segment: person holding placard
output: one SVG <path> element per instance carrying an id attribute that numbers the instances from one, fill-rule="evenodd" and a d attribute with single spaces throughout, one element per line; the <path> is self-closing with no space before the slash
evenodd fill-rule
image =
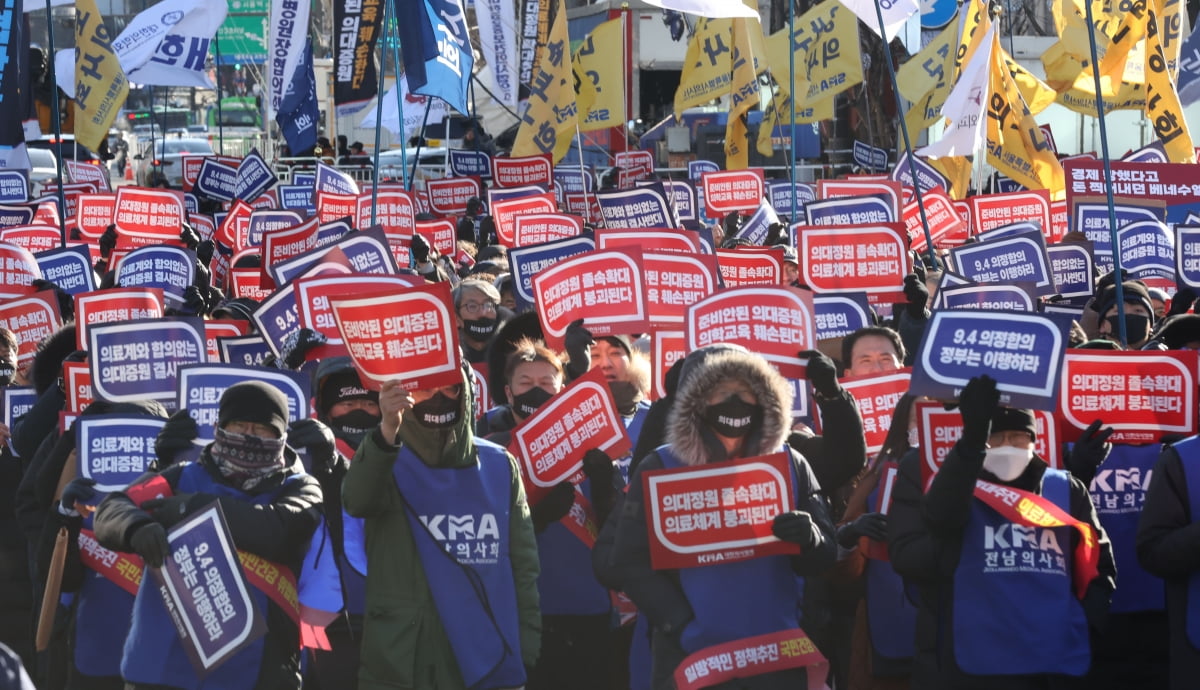
<path id="1" fill-rule="evenodd" d="M 815 655 L 813 666 L 824 662 L 801 629 L 804 622 L 803 588 L 796 575 L 817 575 L 832 566 L 836 553 L 832 524 L 818 485 L 805 459 L 784 444 L 791 421 L 792 393 L 789 384 L 762 358 L 737 347 L 721 346 L 722 350 L 695 361 L 696 370 L 683 373 L 667 423 L 667 443 L 639 462 L 618 520 L 611 566 L 624 590 L 650 622 L 654 689 L 675 688 L 687 659 L 749 639 L 780 634 L 804 636 L 798 647 Z M 767 515 L 763 528 L 775 536 L 769 542 L 799 545 L 799 555 L 763 555 L 749 559 L 656 570 L 651 561 L 651 511 L 644 475 L 663 469 L 700 468 L 714 464 L 773 455 L 783 458 L 793 499 L 788 511 Z M 714 687 L 735 688 L 815 688 L 803 667 L 742 666 L 738 682 Z"/>
<path id="2" fill-rule="evenodd" d="M 902 460 L 889 519 L 889 554 L 893 567 L 919 592 L 912 687 L 969 690 L 973 688 L 1044 689 L 1077 687 L 1091 665 L 1090 632 L 1103 626 L 1117 576 L 1111 545 L 1098 519 L 1086 486 L 1067 472 L 1052 469 L 1032 452 L 1036 431 L 1032 411 L 1000 407 L 996 382 L 988 376 L 973 377 L 959 395 L 963 432 L 925 492 L 921 476 L 922 459 L 911 453 Z"/>
<path id="3" fill-rule="evenodd" d="M 452 690 L 471 688 L 516 688 L 526 683 L 526 670 L 537 664 L 541 626 L 536 584 L 539 570 L 536 541 L 516 460 L 503 449 L 471 434 L 471 387 L 464 372 L 460 384 L 407 392 L 397 379 L 384 383 L 380 392 L 381 424 L 365 438 L 348 469 L 341 496 L 348 514 L 365 519 L 365 543 L 368 571 L 359 689 L 401 688 Z"/>

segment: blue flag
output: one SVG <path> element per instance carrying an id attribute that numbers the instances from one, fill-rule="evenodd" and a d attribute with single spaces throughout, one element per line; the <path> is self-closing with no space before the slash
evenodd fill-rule
<path id="1" fill-rule="evenodd" d="M 417 85 L 412 71 L 408 71 L 410 87 L 413 93 L 439 98 L 461 113 L 469 112 L 467 105 L 468 88 L 473 66 L 473 55 L 461 0 L 424 0 L 425 9 L 434 40 L 434 56 L 427 58 L 424 64 L 425 83 Z M 423 54 L 429 55 L 429 45 L 423 45 Z"/>
<path id="2" fill-rule="evenodd" d="M 276 117 L 291 154 L 295 156 L 312 149 L 317 144 L 317 129 L 320 117 L 313 63 L 312 44 L 311 37 L 306 43 L 301 59 L 285 92 Z"/>

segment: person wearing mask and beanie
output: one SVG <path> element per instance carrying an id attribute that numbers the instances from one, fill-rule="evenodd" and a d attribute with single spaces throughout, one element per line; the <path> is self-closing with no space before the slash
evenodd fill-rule
<path id="1" fill-rule="evenodd" d="M 288 400 L 277 388 L 259 381 L 245 381 L 226 388 L 219 401 L 214 441 L 204 448 L 198 461 L 178 464 L 142 476 L 122 492 L 113 492 L 101 502 L 94 517 L 97 540 L 107 549 L 140 555 L 148 567 L 159 568 L 171 554 L 166 530 L 217 500 L 237 549 L 274 563 L 280 577 L 294 582 L 321 516 L 322 495 L 318 481 L 305 473 L 296 454 L 288 446 Z M 246 646 L 201 680 L 189 661 L 153 577 L 144 577 L 135 599 L 131 627 L 125 643 L 121 671 L 129 690 L 173 688 L 300 688 L 299 608 L 277 593 L 278 588 L 247 569 L 250 595 L 266 620 L 267 634 Z"/>
<path id="2" fill-rule="evenodd" d="M 517 461 L 502 448 L 474 436 L 471 431 L 472 390 L 465 370 L 457 385 L 409 391 L 396 379 L 383 383 L 380 393 L 381 424 L 366 437 L 351 463 L 341 492 L 347 513 L 365 519 L 365 548 L 367 564 L 366 603 L 358 686 L 362 690 L 403 688 L 453 690 L 521 687 L 538 658 L 541 625 L 536 584 L 539 571 L 536 542 Z"/>
<path id="3" fill-rule="evenodd" d="M 1149 342 L 1155 325 L 1154 308 L 1145 285 L 1138 281 L 1125 281 L 1122 285 L 1127 350 L 1139 350 Z M 1099 337 L 1118 341 L 1120 336 L 1118 320 L 1120 316 L 1116 299 L 1115 287 L 1105 293 L 1096 310 L 1100 315 L 1098 330 Z"/>
<path id="4" fill-rule="evenodd" d="M 461 346 L 465 359 L 470 363 L 474 364 L 486 362 L 488 346 L 497 330 L 501 326 L 500 301 L 500 294 L 491 281 L 473 278 L 468 278 L 453 289 L 452 294 L 457 325 L 459 329 Z"/>
<path id="5" fill-rule="evenodd" d="M 688 655 L 721 644 L 766 634 L 802 628 L 804 603 L 797 575 L 817 575 L 833 565 L 836 554 L 832 525 L 816 480 L 805 459 L 785 444 L 791 418 L 792 396 L 790 385 L 761 357 L 732 346 L 696 362 L 697 368 L 689 373 L 686 364 L 667 421 L 667 443 L 640 460 L 619 515 L 610 566 L 612 574 L 648 621 L 651 629 L 653 687 L 659 690 L 674 688 L 673 674 Z M 649 514 L 641 474 L 653 470 L 695 466 L 786 452 L 790 460 L 795 502 L 792 510 L 775 516 L 771 530 L 778 539 L 800 545 L 800 556 L 773 556 L 673 570 L 654 570 L 651 565 L 647 522 Z M 724 688 L 793 688 L 801 690 L 808 686 L 804 668 L 777 670 L 717 686 Z"/>
<path id="6" fill-rule="evenodd" d="M 1103 628 L 1116 576 L 1111 545 L 1098 520 L 1085 484 L 1064 471 L 1052 469 L 1032 451 L 1036 429 L 1031 411 L 1000 407 L 996 381 L 985 375 L 971 379 L 958 397 L 964 430 L 925 492 L 919 454 L 908 454 L 901 462 L 888 522 L 889 554 L 893 566 L 919 594 L 912 682 L 914 688 L 969 690 L 975 689 L 1046 690 L 1077 687 L 1091 665 L 1090 630 Z M 1034 527 L 1018 516 L 1015 505 L 1031 505 L 1049 515 L 1059 514 L 1066 527 Z"/>

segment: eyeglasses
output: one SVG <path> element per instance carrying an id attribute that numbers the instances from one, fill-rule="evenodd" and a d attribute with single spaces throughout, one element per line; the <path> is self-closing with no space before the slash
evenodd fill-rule
<path id="1" fill-rule="evenodd" d="M 467 315 L 477 315 L 481 313 L 495 313 L 497 309 L 497 303 L 489 301 L 487 302 L 476 302 L 466 301 L 461 304 L 461 308 Z"/>

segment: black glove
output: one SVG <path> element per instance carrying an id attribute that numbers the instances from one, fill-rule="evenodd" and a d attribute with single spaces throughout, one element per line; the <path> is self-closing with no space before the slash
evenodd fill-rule
<path id="1" fill-rule="evenodd" d="M 184 223 L 181 227 L 179 238 L 183 241 L 187 249 L 192 250 L 196 250 L 200 241 L 200 235 L 188 224 Z"/>
<path id="2" fill-rule="evenodd" d="M 800 545 L 802 550 L 809 550 L 815 548 L 819 543 L 820 535 L 813 522 L 811 516 L 808 512 L 796 510 L 779 514 L 774 519 L 772 526 L 772 532 L 779 540 Z"/>
<path id="3" fill-rule="evenodd" d="M 568 514 L 575 501 L 575 487 L 568 481 L 563 481 L 557 485 L 531 509 L 533 523 L 536 531 L 540 532 L 550 525 L 560 520 Z"/>
<path id="4" fill-rule="evenodd" d="M 287 440 L 289 446 L 296 450 L 305 449 L 311 464 L 309 469 L 310 473 L 316 470 L 327 470 L 333 466 L 336 453 L 336 441 L 332 430 L 325 424 L 315 419 L 305 418 L 292 423 L 289 427 Z"/>
<path id="5" fill-rule="evenodd" d="M 595 343 L 594 337 L 583 325 L 584 319 L 578 319 L 569 324 L 564 335 L 564 348 L 568 356 L 568 375 L 573 379 L 587 372 L 590 367 L 590 349 Z"/>
<path id="6" fill-rule="evenodd" d="M 429 241 L 420 234 L 416 233 L 411 240 L 411 250 L 415 263 L 424 263 L 428 261 L 430 256 L 431 248 Z"/>
<path id="7" fill-rule="evenodd" d="M 92 500 L 97 494 L 93 488 L 97 482 L 93 479 L 84 477 L 77 477 L 67 484 L 60 497 L 60 506 L 67 510 L 76 511 L 75 507 L 76 503 L 85 504 Z"/>
<path id="8" fill-rule="evenodd" d="M 798 358 L 807 359 L 806 372 L 806 377 L 812 384 L 815 392 L 822 397 L 831 398 L 840 394 L 841 388 L 837 378 L 837 368 L 833 361 L 823 353 L 818 350 L 806 350 L 798 353 Z"/>
<path id="9" fill-rule="evenodd" d="M 1184 285 L 1180 285 L 1177 290 L 1171 301 L 1170 309 L 1166 316 L 1170 316 L 1174 315 L 1187 313 L 1192 307 L 1197 297 L 1196 293 L 1191 287 Z"/>
<path id="10" fill-rule="evenodd" d="M 917 319 L 924 319 L 926 311 L 926 307 L 930 294 L 927 286 L 922 278 L 915 273 L 906 276 L 903 290 L 908 301 L 906 310 L 910 317 Z"/>
<path id="11" fill-rule="evenodd" d="M 130 538 L 130 545 L 135 553 L 142 557 L 148 566 L 157 568 L 162 566 L 170 551 L 170 547 L 165 528 L 156 522 L 151 522 L 137 529 Z"/>
<path id="12" fill-rule="evenodd" d="M 179 311 L 184 314 L 195 315 L 203 315 L 207 313 L 209 307 L 206 294 L 199 288 L 195 285 L 189 285 L 185 290 L 183 296 L 183 303 Z"/>
<path id="13" fill-rule="evenodd" d="M 185 409 L 180 409 L 169 418 L 157 436 L 155 442 L 155 453 L 158 459 L 160 471 L 174 463 L 176 455 L 180 452 L 189 449 L 193 446 L 192 442 L 199 434 L 198 425 Z"/>
<path id="14" fill-rule="evenodd" d="M 786 245 L 788 241 L 786 234 L 786 226 L 782 223 L 777 222 L 769 224 L 764 246 L 772 246 L 782 244 Z"/>
<path id="15" fill-rule="evenodd" d="M 205 240 L 198 243 L 195 249 L 197 260 L 206 266 L 210 265 L 215 250 L 215 246 L 213 240 Z"/>
<path id="16" fill-rule="evenodd" d="M 587 451 L 583 458 L 583 471 L 595 488 L 596 484 L 610 485 L 615 471 L 615 466 L 610 458 L 602 450 L 594 448 Z"/>
<path id="17" fill-rule="evenodd" d="M 1107 458 L 1112 449 L 1112 445 L 1106 441 L 1115 432 L 1112 427 L 1101 429 L 1103 421 L 1099 419 L 1093 421 L 1074 444 L 1065 461 L 1066 468 L 1075 476 L 1086 484 L 1090 483 L 1097 469 Z"/>
<path id="18" fill-rule="evenodd" d="M 108 259 L 117 242 L 117 230 L 115 224 L 111 224 L 106 229 L 99 239 L 98 243 L 101 257 L 106 260 Z"/>
<path id="19" fill-rule="evenodd" d="M 876 541 L 887 542 L 887 517 L 881 513 L 865 513 L 854 520 L 837 528 L 837 541 L 843 548 L 853 548 L 857 543 L 860 537 L 867 537 Z"/>
<path id="20" fill-rule="evenodd" d="M 165 527 L 171 527 L 179 522 L 189 514 L 189 503 L 195 495 L 191 493 L 182 493 L 167 497 L 150 499 L 143 502 L 140 507 L 150 515 L 159 524 Z"/>
<path id="21" fill-rule="evenodd" d="M 328 342 L 325 335 L 307 328 L 301 328 L 288 335 L 281 347 L 281 360 L 284 368 L 298 370 L 306 360 L 306 355 L 312 350 Z"/>
<path id="22" fill-rule="evenodd" d="M 986 374 L 971 379 L 961 392 L 959 398 L 959 409 L 963 422 L 963 431 L 961 441 L 969 448 L 980 451 L 984 450 L 991 432 L 991 423 L 999 404 L 999 393 L 996 388 L 996 382 Z"/>

